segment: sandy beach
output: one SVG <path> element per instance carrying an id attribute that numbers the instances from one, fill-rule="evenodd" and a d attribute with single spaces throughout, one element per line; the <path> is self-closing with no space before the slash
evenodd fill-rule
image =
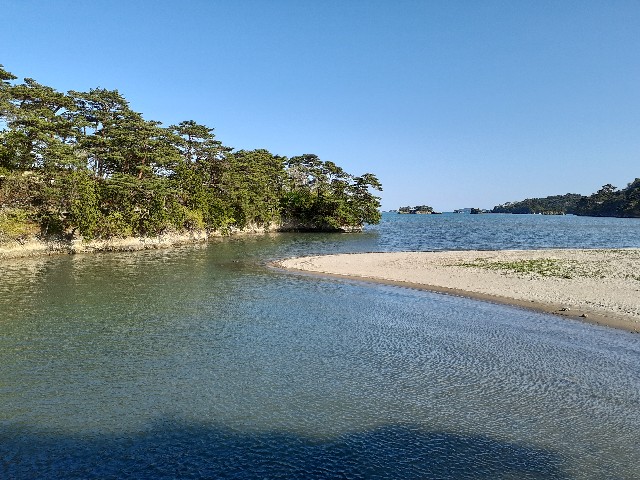
<path id="1" fill-rule="evenodd" d="M 289 270 L 416 288 L 527 308 L 635 332 L 640 332 L 640 249 L 574 250 L 544 250 L 414 252 L 347 254 L 292 258 L 278 262 L 276 266 Z"/>

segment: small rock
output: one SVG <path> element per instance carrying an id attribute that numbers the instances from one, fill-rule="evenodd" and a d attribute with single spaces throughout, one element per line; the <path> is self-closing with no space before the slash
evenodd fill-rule
<path id="1" fill-rule="evenodd" d="M 584 314 L 580 315 L 581 318 L 587 318 L 587 314 L 582 313 Z"/>
<path id="2" fill-rule="evenodd" d="M 570 308 L 564 307 L 559 310 L 561 311 L 570 311 Z"/>

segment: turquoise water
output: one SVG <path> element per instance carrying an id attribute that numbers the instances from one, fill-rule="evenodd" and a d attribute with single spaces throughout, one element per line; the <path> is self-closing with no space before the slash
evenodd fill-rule
<path id="1" fill-rule="evenodd" d="M 441 249 L 639 246 L 640 222 L 633 220 L 494 215 L 474 216 L 448 215 L 428 217 L 385 215 L 382 224 L 359 235 L 292 234 L 219 240 L 206 245 L 135 253 L 66 256 L 0 262 L 0 478 L 636 478 L 640 477 L 640 338 L 636 335 L 504 306 L 401 288 L 311 278 L 270 270 L 265 264 L 272 259 L 304 254 L 384 250 L 436 250 Z"/>

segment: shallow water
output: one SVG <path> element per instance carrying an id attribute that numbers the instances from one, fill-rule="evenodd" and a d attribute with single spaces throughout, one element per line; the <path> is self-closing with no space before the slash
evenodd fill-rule
<path id="1" fill-rule="evenodd" d="M 0 269 L 0 478 L 640 478 L 640 339 L 635 335 L 504 306 L 401 288 L 332 281 L 283 273 L 266 268 L 268 259 L 316 253 L 404 249 L 573 247 L 604 246 L 637 246 L 640 223 L 631 220 L 611 226 L 610 219 L 594 219 L 584 227 L 578 217 L 452 216 L 417 217 L 386 215 L 382 224 L 360 235 L 282 235 L 214 241 L 208 245 L 137 253 L 69 256 L 2 262 Z M 528 243 L 511 241 L 528 228 Z"/>

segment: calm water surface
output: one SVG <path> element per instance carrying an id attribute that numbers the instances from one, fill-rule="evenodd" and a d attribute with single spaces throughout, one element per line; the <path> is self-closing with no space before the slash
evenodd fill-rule
<path id="1" fill-rule="evenodd" d="M 640 247 L 640 221 L 633 220 L 494 215 L 384 216 L 382 224 L 359 235 L 280 235 L 216 241 L 205 246 L 136 253 L 68 256 L 0 262 L 0 478 L 640 478 L 640 336 L 503 306 L 407 289 L 305 277 L 269 270 L 264 264 L 271 259 L 307 254 L 366 251 L 567 247 Z"/>

